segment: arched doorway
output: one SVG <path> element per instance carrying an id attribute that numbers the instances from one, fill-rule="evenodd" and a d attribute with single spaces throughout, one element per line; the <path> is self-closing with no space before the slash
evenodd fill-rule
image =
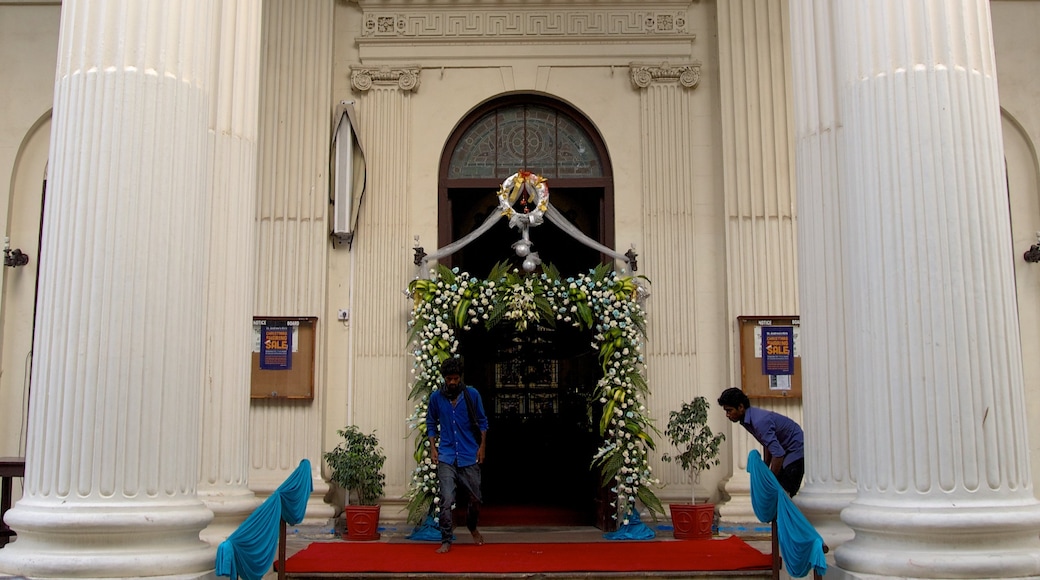
<path id="1" fill-rule="evenodd" d="M 31 389 L 30 375 L 40 263 L 40 245 L 47 177 L 47 167 L 50 142 L 51 111 L 39 118 L 26 134 L 20 145 L 13 170 L 5 234 L 9 239 L 10 247 L 20 249 L 29 256 L 28 263 L 23 266 L 4 268 L 0 300 L 0 408 L 0 456 L 24 457 L 28 427 L 28 405 Z M 12 500 L 17 501 L 21 497 L 22 489 L 16 484 Z"/>
<path id="2" fill-rule="evenodd" d="M 1040 230 L 1040 166 L 1037 162 L 1037 149 L 1018 120 L 1008 112 L 1002 109 L 1001 116 L 1010 213 L 1020 335 L 1023 352 L 1028 352 L 1040 344 L 1040 269 L 1037 264 L 1026 261 L 1022 255 L 1034 244 L 1038 243 L 1037 234 Z M 1027 414 L 1030 424 L 1038 424 L 1040 416 L 1040 360 L 1026 356 L 1023 360 L 1023 375 Z M 1040 475 L 1040 434 L 1035 430 L 1030 430 L 1030 442 L 1032 475 L 1035 482 Z"/>
<path id="3" fill-rule="evenodd" d="M 470 331 L 460 338 L 460 353 L 466 362 L 466 380 L 481 391 L 490 421 L 487 456 L 483 471 L 486 525 L 613 525 L 608 505 L 590 462 L 600 439 L 589 411 L 589 400 L 600 374 L 590 333 L 539 326 L 523 332 L 501 329 Z M 586 235 L 608 247 L 613 247 L 613 174 L 605 146 L 592 124 L 574 108 L 544 95 L 516 94 L 490 101 L 470 113 L 451 136 L 442 155 L 439 176 L 440 247 L 471 233 L 499 206 L 495 194 L 504 178 L 523 168 L 548 179 L 551 203 Z M 529 232 L 534 251 L 566 276 L 586 271 L 607 259 L 547 222 Z M 487 274 L 496 262 L 507 260 L 519 268 L 521 262 L 510 245 L 520 237 L 503 219 L 477 241 L 454 254 L 448 264 L 480 277 Z"/>

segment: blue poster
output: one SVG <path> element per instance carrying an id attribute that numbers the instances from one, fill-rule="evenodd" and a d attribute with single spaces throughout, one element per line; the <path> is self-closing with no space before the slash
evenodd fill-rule
<path id="1" fill-rule="evenodd" d="M 288 370 L 292 368 L 292 330 L 285 320 L 276 322 L 266 321 L 266 324 L 260 327 L 260 368 L 266 370 Z"/>
<path id="2" fill-rule="evenodd" d="M 794 375 L 794 353 L 793 342 L 794 338 L 793 327 L 773 326 L 762 326 L 761 340 L 763 367 L 763 375 Z"/>

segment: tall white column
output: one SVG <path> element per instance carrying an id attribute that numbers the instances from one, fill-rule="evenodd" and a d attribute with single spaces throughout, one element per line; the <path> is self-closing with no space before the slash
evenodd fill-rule
<path id="1" fill-rule="evenodd" d="M 852 538 L 852 530 L 840 520 L 839 512 L 855 498 L 856 489 L 850 468 L 850 455 L 845 328 L 845 288 L 842 265 L 841 214 L 841 188 L 846 186 L 840 159 L 841 142 L 844 132 L 838 107 L 832 32 L 832 0 L 790 0 L 790 12 L 797 196 L 799 211 L 799 288 L 801 308 L 800 346 L 802 362 L 803 407 L 806 448 L 806 479 L 794 501 L 832 549 Z"/>
<path id="2" fill-rule="evenodd" d="M 248 486 L 250 373 L 249 357 L 252 347 L 253 296 L 256 280 L 256 238 L 255 216 L 257 181 L 256 171 L 259 83 L 261 0 L 222 0 L 214 85 L 210 136 L 213 156 L 210 190 L 217 194 L 209 197 L 210 226 L 206 236 L 207 278 L 205 302 L 206 347 L 203 363 L 201 421 L 202 446 L 198 495 L 216 516 L 201 538 L 217 546 L 260 504 Z"/>
<path id="3" fill-rule="evenodd" d="M 729 0 L 718 3 L 721 151 L 726 209 L 725 226 L 728 310 L 731 341 L 725 357 L 730 361 L 729 384 L 716 387 L 741 386 L 737 317 L 743 315 L 798 315 L 797 219 L 793 175 L 791 110 L 789 100 L 789 42 L 786 22 L 787 2 L 752 0 Z M 731 447 L 732 475 L 723 486 L 730 499 L 718 509 L 724 524 L 758 525 L 751 503 L 746 461 L 749 450 L 761 447 L 742 427 L 732 426 L 726 444 Z M 801 401 L 797 399 L 767 398 L 754 400 L 752 404 L 781 413 L 801 423 Z M 718 396 L 708 398 L 714 403 Z"/>
<path id="4" fill-rule="evenodd" d="M 846 142 L 847 187 L 841 187 L 843 248 L 849 292 L 846 312 L 853 469 L 857 476 L 858 496 L 841 515 L 856 537 L 836 550 L 837 566 L 856 575 L 943 578 L 990 578 L 1040 575 L 1040 506 L 1033 495 L 1029 464 L 1006 184 L 988 1 L 984 0 L 840 1 L 836 5 L 835 47 Z"/>
<path id="5" fill-rule="evenodd" d="M 207 1 L 189 0 L 142 3 L 130 0 L 66 1 L 63 5 L 40 271 L 24 496 L 6 516 L 19 538 L 0 552 L 0 571 L 34 577 L 113 577 L 197 575 L 213 570 L 215 551 L 198 537 L 213 515 L 196 497 L 198 471 L 200 371 L 206 215 L 210 62 L 214 16 Z"/>

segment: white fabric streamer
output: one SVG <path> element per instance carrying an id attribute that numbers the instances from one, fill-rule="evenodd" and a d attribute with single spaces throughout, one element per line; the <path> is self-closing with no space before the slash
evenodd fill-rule
<path id="1" fill-rule="evenodd" d="M 492 212 L 478 228 L 465 236 L 423 257 L 417 267 L 416 278 L 429 275 L 428 266 L 429 261 L 436 261 L 448 256 L 460 250 L 489 230 L 502 215 L 498 212 Z M 550 202 L 545 213 L 546 218 L 570 236 L 584 245 L 630 265 L 630 261 L 628 257 L 599 243 L 586 235 L 562 215 Z M 515 224 L 511 222 L 511 226 L 521 229 L 522 237 L 526 238 L 525 234 L 529 224 L 523 223 Z"/>

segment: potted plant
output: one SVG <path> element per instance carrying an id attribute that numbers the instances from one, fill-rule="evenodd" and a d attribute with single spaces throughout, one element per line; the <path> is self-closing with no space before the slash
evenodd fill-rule
<path id="1" fill-rule="evenodd" d="M 385 476 L 381 471 L 386 458 L 381 449 L 375 433 L 369 434 L 362 433 L 357 426 L 352 425 L 338 431 L 343 440 L 332 450 L 324 454 L 324 458 L 332 471 L 331 481 L 346 491 L 345 510 L 344 508 L 347 536 L 348 540 L 374 540 L 379 538 L 378 527 L 380 506 L 376 502 L 384 493 Z M 351 501 L 352 495 L 355 503 Z"/>
<path id="2" fill-rule="evenodd" d="M 699 481 L 701 472 L 720 463 L 718 456 L 721 443 L 726 439 L 724 434 L 714 434 L 707 424 L 709 403 L 702 395 L 689 402 L 684 403 L 678 411 L 671 411 L 665 433 L 674 448 L 679 450 L 679 454 L 672 456 L 666 454 L 662 456 L 662 460 L 668 462 L 675 460 L 686 470 L 691 472 L 692 480 L 691 502 L 687 504 L 683 503 L 670 503 L 669 507 L 673 525 L 673 533 L 676 539 L 711 539 L 714 520 L 714 504 L 708 503 L 696 504 L 696 485 Z"/>

